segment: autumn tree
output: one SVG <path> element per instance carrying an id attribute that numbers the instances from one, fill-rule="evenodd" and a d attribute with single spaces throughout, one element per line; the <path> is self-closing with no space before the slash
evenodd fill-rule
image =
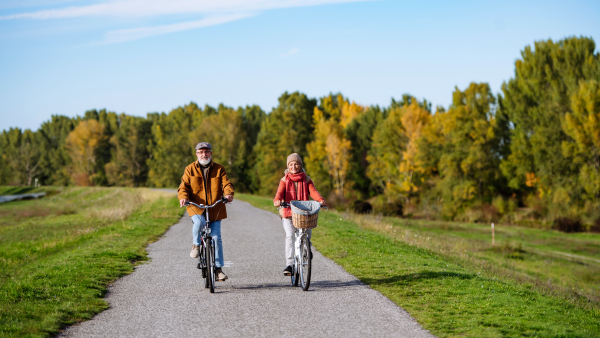
<path id="1" fill-rule="evenodd" d="M 573 158 L 575 163 L 579 165 L 579 185 L 585 190 L 588 200 L 592 200 L 597 203 L 600 196 L 600 83 L 598 80 L 580 81 L 579 89 L 571 96 L 571 112 L 566 113 L 563 123 L 563 128 L 572 141 L 563 141 L 562 145 L 563 151 L 563 155 L 568 158 Z"/>
<path id="2" fill-rule="evenodd" d="M 73 182 L 79 186 L 86 186 L 93 185 L 98 183 L 97 164 L 99 146 L 105 141 L 104 136 L 104 127 L 94 119 L 81 121 L 71 133 L 67 136 L 66 143 L 67 150 L 71 159 L 69 171 Z"/>
<path id="3" fill-rule="evenodd" d="M 492 198 L 496 196 L 502 178 L 499 169 L 500 155 L 499 157 L 500 141 L 497 132 L 498 128 L 496 116 L 496 101 L 488 85 L 484 83 L 471 83 L 464 92 L 457 88 L 453 94 L 453 101 L 448 111 L 438 110 L 433 117 L 431 122 L 422 129 L 422 134 L 417 144 L 419 151 L 415 159 L 423 171 L 427 171 L 440 176 L 434 188 L 441 193 L 443 204 L 442 212 L 445 216 L 451 218 L 476 203 L 490 203 Z"/>
<path id="4" fill-rule="evenodd" d="M 351 142 L 345 138 L 344 128 L 364 112 L 365 108 L 345 98 L 340 94 L 331 94 L 320 99 L 319 107 L 315 107 L 313 118 L 313 122 L 315 126 L 313 141 L 307 146 L 309 155 L 306 160 L 306 167 L 312 178 L 318 183 L 323 194 L 327 196 L 333 187 L 338 196 L 343 198 L 346 194 L 347 178 L 349 170 L 351 155 Z"/>

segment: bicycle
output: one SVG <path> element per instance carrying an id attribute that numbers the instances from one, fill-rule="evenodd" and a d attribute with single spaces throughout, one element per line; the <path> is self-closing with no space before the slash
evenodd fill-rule
<path id="1" fill-rule="evenodd" d="M 294 262 L 292 266 L 291 284 L 296 287 L 299 281 L 301 282 L 302 290 L 307 291 L 310 285 L 312 266 L 312 259 L 313 255 L 311 249 L 311 242 L 308 234 L 309 228 L 299 228 L 294 226 L 295 237 L 294 248 Z M 281 202 L 279 209 L 290 207 L 290 204 L 285 202 Z"/>
<path id="2" fill-rule="evenodd" d="M 228 203 L 227 198 L 223 197 L 212 205 L 197 204 L 188 200 L 184 205 L 185 206 L 192 205 L 204 210 L 206 220 L 205 225 L 201 230 L 201 236 L 199 254 L 199 261 L 197 267 L 202 273 L 202 277 L 204 280 L 205 288 L 209 288 L 210 293 L 214 293 L 215 279 L 215 248 L 212 240 L 209 216 L 209 212 L 208 209 L 215 207 L 217 204 L 222 202 L 226 204 Z"/>

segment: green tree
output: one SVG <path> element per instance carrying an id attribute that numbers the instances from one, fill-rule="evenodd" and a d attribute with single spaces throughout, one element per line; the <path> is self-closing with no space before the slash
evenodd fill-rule
<path id="1" fill-rule="evenodd" d="M 344 131 L 345 136 L 351 143 L 351 150 L 349 167 L 348 172 L 348 178 L 352 185 L 352 189 L 358 193 L 361 199 L 366 199 L 372 197 L 378 190 L 372 186 L 372 183 L 367 174 L 367 169 L 369 166 L 367 159 L 367 154 L 372 150 L 373 135 L 379 123 L 384 118 L 384 114 L 378 106 L 372 106 L 366 110 L 366 112 L 353 119 L 347 126 Z"/>
<path id="2" fill-rule="evenodd" d="M 298 92 L 290 93 L 286 92 L 279 97 L 279 103 L 265 119 L 259 132 L 255 152 L 257 160 L 254 171 L 254 181 L 259 193 L 265 195 L 274 194 L 278 186 L 278 182 L 286 168 L 286 159 L 289 154 L 295 152 L 304 158 L 307 154 L 306 145 L 312 140 L 314 128 L 312 124 L 314 107 L 316 106 L 316 99 L 310 99 L 304 94 Z"/>
<path id="3" fill-rule="evenodd" d="M 28 129 L 22 131 L 18 128 L 10 128 L 8 132 L 4 131 L 0 138 L 0 146 L 2 149 L 2 162 L 4 167 L 3 180 L 6 184 L 15 185 L 31 185 L 35 177 L 41 173 L 40 165 L 42 157 L 42 153 L 40 146 L 39 134 L 35 133 Z"/>
<path id="4" fill-rule="evenodd" d="M 245 163 L 248 157 L 248 148 L 246 143 L 248 139 L 244 125 L 244 119 L 241 111 L 226 107 L 221 105 L 218 110 L 218 114 L 209 116 L 203 119 L 201 125 L 190 134 L 190 145 L 195 146 L 199 141 L 209 142 L 213 148 L 213 160 L 218 163 L 224 165 L 230 178 L 236 189 L 243 191 L 249 188 L 244 185 L 245 169 Z"/>
<path id="5" fill-rule="evenodd" d="M 146 184 L 148 169 L 146 162 L 150 155 L 147 146 L 152 136 L 151 131 L 152 121 L 139 117 L 129 116 L 121 113 L 118 117 L 118 128 L 110 140 L 113 149 L 111 162 L 107 163 L 105 167 L 108 183 L 121 186 L 143 186 Z"/>
<path id="6" fill-rule="evenodd" d="M 39 129 L 42 154 L 42 161 L 40 166 L 41 170 L 40 179 L 41 183 L 47 185 L 68 185 L 72 179 L 67 169 L 70 163 L 70 158 L 66 148 L 66 139 L 68 135 L 75 127 L 75 120 L 65 116 L 53 115 L 50 120 L 43 123 Z"/>
<path id="7" fill-rule="evenodd" d="M 565 206 L 577 201 L 584 192 L 578 181 L 579 164 L 572 159 L 569 152 L 563 152 L 564 144 L 572 141 L 563 128 L 563 122 L 567 114 L 571 113 L 571 97 L 579 90 L 581 82 L 600 78 L 600 56 L 595 51 L 595 42 L 590 38 L 571 37 L 555 42 L 551 40 L 535 42 L 534 48 L 527 46 L 521 54 L 522 58 L 516 61 L 514 78 L 503 84 L 502 89 L 503 96 L 500 101 L 501 110 L 511 122 L 510 139 L 510 155 L 503 159 L 501 166 L 503 172 L 509 181 L 509 187 L 525 192 L 532 192 L 536 190 L 539 196 L 550 199 L 557 206 Z"/>
<path id="8" fill-rule="evenodd" d="M 206 108 L 203 112 L 194 102 L 190 104 L 174 109 L 168 114 L 162 113 L 158 115 L 153 115 L 153 122 L 152 129 L 153 141 L 149 144 L 149 149 L 151 156 L 148 161 L 149 171 L 149 185 L 159 187 L 174 187 L 179 185 L 184 170 L 187 165 L 195 161 L 194 150 L 195 145 L 190 139 L 190 134 L 201 122 L 206 115 Z"/>

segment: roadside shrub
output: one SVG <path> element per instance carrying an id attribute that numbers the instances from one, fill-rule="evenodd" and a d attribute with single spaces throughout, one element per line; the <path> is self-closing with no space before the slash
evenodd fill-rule
<path id="1" fill-rule="evenodd" d="M 600 218 L 599 218 L 595 220 L 594 224 L 590 227 L 589 231 L 595 233 L 600 233 Z"/>
<path id="2" fill-rule="evenodd" d="M 562 232 L 570 233 L 579 232 L 583 232 L 583 228 L 581 220 L 577 218 L 565 217 L 560 217 L 555 219 L 554 224 L 554 228 Z"/>
<path id="3" fill-rule="evenodd" d="M 467 222 L 472 222 L 476 223 L 481 222 L 496 222 L 502 217 L 495 206 L 487 204 L 481 204 L 467 209 L 462 213 L 455 217 L 455 220 Z"/>
<path id="4" fill-rule="evenodd" d="M 403 212 L 404 210 L 402 202 L 398 201 L 394 201 L 390 202 L 388 199 L 381 195 L 376 197 L 375 197 L 370 200 L 372 207 L 373 212 L 382 214 L 386 216 L 403 216 Z"/>
<path id="5" fill-rule="evenodd" d="M 353 211 L 357 213 L 364 214 L 371 213 L 373 209 L 372 205 L 365 201 L 357 200 L 353 202 L 352 202 L 351 206 Z"/>

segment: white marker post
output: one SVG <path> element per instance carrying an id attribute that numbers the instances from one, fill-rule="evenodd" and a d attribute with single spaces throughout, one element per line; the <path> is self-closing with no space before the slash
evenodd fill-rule
<path id="1" fill-rule="evenodd" d="M 491 224 L 492 234 L 492 246 L 495 246 L 495 238 L 494 223 Z"/>

